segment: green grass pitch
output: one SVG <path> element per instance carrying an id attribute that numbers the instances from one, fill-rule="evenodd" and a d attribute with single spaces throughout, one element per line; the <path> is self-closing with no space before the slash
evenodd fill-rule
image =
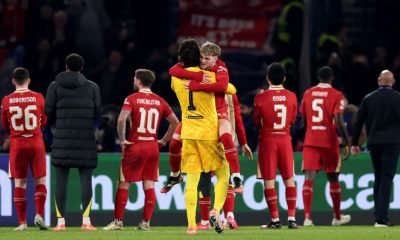
<path id="1" fill-rule="evenodd" d="M 13 230 L 15 228 L 5 227 L 0 227 L 0 240 L 6 239 L 9 240 L 33 240 L 37 239 L 42 240 L 90 240 L 124 240 L 122 239 L 137 240 L 141 239 L 148 240 L 156 239 L 159 240 L 202 239 L 218 240 L 216 239 L 227 239 L 232 240 L 237 239 L 252 240 L 250 239 L 259 240 L 263 239 L 280 240 L 348 240 L 392 240 L 399 239 L 400 233 L 400 227 L 380 228 L 374 228 L 371 226 L 348 226 L 332 227 L 324 226 L 308 228 L 303 228 L 296 230 L 290 230 L 285 227 L 281 229 L 274 230 L 270 229 L 266 230 L 260 229 L 256 226 L 242 226 L 237 230 L 227 230 L 222 234 L 218 234 L 212 230 L 208 231 L 199 231 L 198 235 L 185 235 L 186 227 L 154 227 L 148 232 L 138 231 L 133 227 L 125 225 L 125 229 L 121 231 L 108 232 L 100 230 L 93 232 L 83 232 L 77 227 L 69 227 L 66 232 L 40 231 L 34 227 L 30 227 L 25 231 L 17 232 Z"/>

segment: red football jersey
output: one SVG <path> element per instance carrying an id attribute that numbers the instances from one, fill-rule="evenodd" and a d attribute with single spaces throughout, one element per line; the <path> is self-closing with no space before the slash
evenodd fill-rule
<path id="1" fill-rule="evenodd" d="M 331 85 L 321 83 L 309 89 L 304 94 L 300 111 L 305 118 L 307 126 L 306 131 L 304 146 L 311 146 L 328 148 L 331 147 L 337 147 L 339 144 L 336 131 L 336 125 L 334 119 L 334 115 L 339 112 L 343 112 L 344 108 L 344 98 L 341 92 L 331 87 Z"/>
<path id="2" fill-rule="evenodd" d="M 290 135 L 290 127 L 295 121 L 297 113 L 297 100 L 296 95 L 292 92 L 283 88 L 282 86 L 271 86 L 269 89 L 259 94 L 255 97 L 254 118 L 255 125 L 261 125 L 260 135 L 267 135 L 273 133 L 281 133 Z"/>
<path id="3" fill-rule="evenodd" d="M 132 123 L 131 128 L 128 139 L 128 141 L 149 141 L 153 140 L 157 141 L 158 129 L 160 125 L 161 119 L 169 116 L 173 111 L 165 100 L 147 89 L 143 89 L 138 92 L 130 95 L 126 98 L 123 104 L 122 109 L 131 111 L 131 119 Z"/>
<path id="4" fill-rule="evenodd" d="M 47 119 L 46 115 L 44 113 L 44 97 L 39 93 L 34 92 L 27 89 L 19 89 L 9 95 L 4 97 L 2 101 L 1 110 L 2 114 L 1 115 L 3 127 L 10 130 L 10 137 L 12 138 L 17 136 L 30 137 L 42 137 L 41 128 L 45 126 Z"/>

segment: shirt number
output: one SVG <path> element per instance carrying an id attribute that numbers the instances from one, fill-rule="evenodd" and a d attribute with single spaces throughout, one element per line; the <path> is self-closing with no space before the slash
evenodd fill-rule
<path id="1" fill-rule="evenodd" d="M 145 109 L 141 107 L 139 110 L 140 112 L 140 121 L 138 129 L 137 127 L 137 132 L 140 133 L 146 133 L 146 129 L 149 133 L 154 134 L 155 134 L 157 129 L 157 125 L 159 117 L 159 113 L 157 109 L 153 108 L 151 108 L 148 110 Z"/>
<path id="2" fill-rule="evenodd" d="M 275 123 L 274 121 L 273 127 L 274 129 L 279 130 L 285 128 L 286 124 L 287 113 L 287 109 L 285 105 L 281 104 L 277 104 L 275 105 L 274 106 L 274 110 L 277 114 L 277 117 L 280 118 L 281 121 L 279 123 Z"/>
<path id="3" fill-rule="evenodd" d="M 312 109 L 316 114 L 317 115 L 312 115 L 312 122 L 317 123 L 318 123 L 323 121 L 323 110 L 321 106 L 323 103 L 323 99 L 314 99 L 312 102 Z"/>
<path id="4" fill-rule="evenodd" d="M 11 124 L 12 128 L 16 131 L 33 130 L 37 128 L 37 118 L 35 114 L 32 112 L 37 110 L 37 106 L 35 105 L 29 105 L 24 108 L 24 109 L 18 106 L 13 106 L 9 107 L 9 109 L 11 116 Z M 18 124 L 16 120 L 23 119 L 23 123 Z"/>

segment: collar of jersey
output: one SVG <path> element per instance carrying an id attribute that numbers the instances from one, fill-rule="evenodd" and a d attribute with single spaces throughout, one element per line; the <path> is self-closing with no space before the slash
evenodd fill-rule
<path id="1" fill-rule="evenodd" d="M 323 88 L 331 88 L 332 86 L 330 84 L 326 83 L 320 83 L 316 86 Z"/>
<path id="2" fill-rule="evenodd" d="M 284 89 L 283 85 L 271 85 L 270 87 L 269 85 L 269 90 L 280 90 Z"/>
<path id="3" fill-rule="evenodd" d="M 20 89 L 16 89 L 15 92 L 26 92 L 30 90 L 27 88 L 18 88 Z"/>
<path id="4" fill-rule="evenodd" d="M 140 89 L 139 92 L 146 93 L 151 93 L 153 92 L 149 89 Z"/>

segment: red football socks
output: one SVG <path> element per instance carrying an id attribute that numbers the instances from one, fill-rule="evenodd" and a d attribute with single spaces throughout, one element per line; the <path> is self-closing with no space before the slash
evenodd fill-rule
<path id="1" fill-rule="evenodd" d="M 128 197 L 128 189 L 118 188 L 117 191 L 115 199 L 115 203 L 114 216 L 115 219 L 123 220 L 124 216 L 124 211 L 127 203 Z"/>
<path id="2" fill-rule="evenodd" d="M 208 197 L 199 198 L 200 211 L 201 219 L 201 220 L 208 221 L 209 219 L 209 215 L 211 203 L 211 198 L 209 197 Z"/>
<path id="3" fill-rule="evenodd" d="M 231 172 L 234 173 L 239 173 L 240 171 L 240 167 L 239 163 L 238 154 L 236 147 L 232 139 L 232 135 L 228 133 L 224 133 L 220 138 L 220 142 L 221 141 L 224 147 L 225 151 L 225 155 L 230 167 Z"/>
<path id="4" fill-rule="evenodd" d="M 341 188 L 339 182 L 333 182 L 335 183 L 330 183 L 330 195 L 332 199 L 333 205 L 334 214 L 336 219 L 340 220 L 341 218 L 341 212 L 340 208 L 341 202 Z"/>
<path id="5" fill-rule="evenodd" d="M 17 215 L 19 223 L 20 224 L 26 223 L 26 192 L 25 188 L 17 187 L 15 187 L 14 192 L 14 204 L 16 208 Z"/>
<path id="6" fill-rule="evenodd" d="M 180 170 L 181 158 L 181 154 L 182 142 L 172 138 L 170 142 L 169 151 L 169 161 L 171 169 L 171 172 L 179 172 Z"/>
<path id="7" fill-rule="evenodd" d="M 226 199 L 223 208 L 225 217 L 227 217 L 227 213 L 230 212 L 234 212 L 234 208 L 235 194 L 232 186 L 229 186 Z"/>
<path id="8" fill-rule="evenodd" d="M 143 220 L 150 221 L 155 207 L 156 200 L 156 196 L 155 193 L 154 188 L 152 188 L 150 189 L 144 190 L 145 194 L 145 201 L 143 215 Z"/>
<path id="9" fill-rule="evenodd" d="M 45 185 L 43 184 L 41 184 L 36 186 L 36 190 L 34 195 L 34 199 L 36 208 L 36 214 L 40 215 L 40 216 L 44 217 L 44 207 L 47 195 L 47 189 Z"/>
<path id="10" fill-rule="evenodd" d="M 265 199 L 267 203 L 272 220 L 273 219 L 278 219 L 279 217 L 278 206 L 276 190 L 273 188 L 269 189 L 265 189 L 264 192 Z"/>
<path id="11" fill-rule="evenodd" d="M 286 200 L 288 208 L 288 217 L 295 217 L 296 213 L 296 208 L 297 196 L 296 187 L 287 187 L 286 190 Z"/>
<path id="12" fill-rule="evenodd" d="M 305 215 L 304 218 L 307 219 L 311 219 L 311 210 L 313 191 L 313 181 L 310 181 L 306 180 L 303 185 L 302 193 L 303 197 L 304 211 Z"/>

